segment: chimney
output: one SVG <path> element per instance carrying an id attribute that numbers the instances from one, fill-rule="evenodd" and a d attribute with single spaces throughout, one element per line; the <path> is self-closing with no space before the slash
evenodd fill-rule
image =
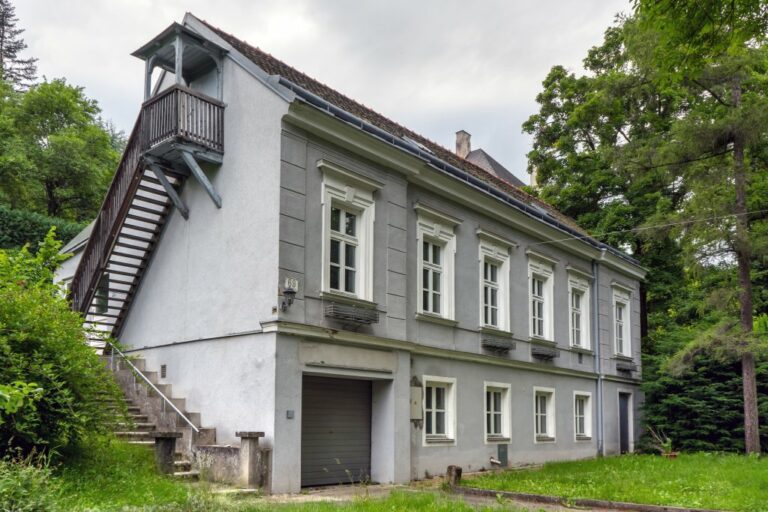
<path id="1" fill-rule="evenodd" d="M 471 151 L 471 134 L 463 130 L 461 130 L 456 132 L 456 154 L 461 158 L 466 158 Z"/>

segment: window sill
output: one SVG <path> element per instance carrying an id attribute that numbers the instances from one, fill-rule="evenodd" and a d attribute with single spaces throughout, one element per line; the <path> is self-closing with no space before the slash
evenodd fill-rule
<path id="1" fill-rule="evenodd" d="M 486 439 L 486 443 L 491 444 L 507 444 L 511 442 L 511 440 L 509 437 L 493 436 L 487 436 Z"/>
<path id="2" fill-rule="evenodd" d="M 582 441 L 591 441 L 592 439 L 592 437 L 591 436 L 583 435 L 577 435 L 576 434 L 575 439 L 577 442 Z"/>
<path id="3" fill-rule="evenodd" d="M 318 294 L 322 300 L 334 301 L 359 307 L 369 309 L 378 309 L 378 304 L 367 300 L 361 299 L 355 296 L 329 291 L 322 291 Z"/>
<path id="4" fill-rule="evenodd" d="M 415 318 L 419 320 L 452 327 L 456 327 L 459 323 L 457 321 L 433 314 L 424 312 L 416 313 Z"/>
<path id="5" fill-rule="evenodd" d="M 633 357 L 625 355 L 626 354 L 614 354 L 613 358 L 617 360 L 623 361 L 632 362 L 634 361 Z"/>
<path id="6" fill-rule="evenodd" d="M 534 440 L 538 443 L 554 443 L 556 438 L 548 436 L 544 435 L 537 435 Z"/>
<path id="7" fill-rule="evenodd" d="M 535 336 L 530 336 L 529 341 L 530 343 L 545 346 L 554 348 L 557 347 L 557 343 L 555 341 Z"/>
<path id="8" fill-rule="evenodd" d="M 571 351 L 587 355 L 594 355 L 594 351 L 588 348 L 583 347 L 579 346 L 571 345 L 570 347 Z"/>
<path id="9" fill-rule="evenodd" d="M 498 337 L 507 338 L 513 338 L 513 333 L 496 327 L 484 325 L 479 327 L 478 331 L 483 334 L 486 334 Z"/>
<path id="10" fill-rule="evenodd" d="M 425 443 L 428 445 L 450 445 L 455 443 L 455 439 L 443 436 L 435 436 L 433 437 L 429 436 L 425 438 Z"/>

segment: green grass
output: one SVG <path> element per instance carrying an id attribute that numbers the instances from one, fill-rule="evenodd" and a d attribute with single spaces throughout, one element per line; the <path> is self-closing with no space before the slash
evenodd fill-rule
<path id="1" fill-rule="evenodd" d="M 463 485 L 487 489 L 559 496 L 570 499 L 587 498 L 650 504 L 751 512 L 768 511 L 768 459 L 730 454 L 682 454 L 676 459 L 666 459 L 658 456 L 636 455 L 570 462 L 549 463 L 538 469 L 496 472 L 465 479 Z"/>

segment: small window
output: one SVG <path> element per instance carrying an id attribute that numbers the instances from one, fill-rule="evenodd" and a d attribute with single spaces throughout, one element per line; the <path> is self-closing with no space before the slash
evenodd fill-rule
<path id="1" fill-rule="evenodd" d="M 109 309 L 109 276 L 105 274 L 100 281 L 94 296 L 94 306 L 96 314 L 106 314 Z"/>
<path id="2" fill-rule="evenodd" d="M 537 276 L 531 277 L 531 317 L 532 335 L 538 337 L 545 337 L 545 307 L 544 284 L 544 280 Z"/>
<path id="3" fill-rule="evenodd" d="M 614 310 L 615 330 L 615 349 L 617 354 L 623 355 L 628 357 L 631 356 L 631 351 L 630 347 L 628 315 L 627 314 L 628 307 L 626 303 L 616 301 Z"/>
<path id="4" fill-rule="evenodd" d="M 356 284 L 358 264 L 357 258 L 359 241 L 357 235 L 357 214 L 338 207 L 332 207 L 330 223 L 330 254 L 329 265 L 330 289 L 355 294 L 357 288 Z"/>
<path id="5" fill-rule="evenodd" d="M 495 262 L 486 260 L 483 264 L 483 321 L 485 325 L 499 328 L 499 265 Z"/>
<path id="6" fill-rule="evenodd" d="M 554 400 L 554 390 L 540 388 L 536 388 L 534 392 L 534 420 L 535 442 L 542 442 L 555 441 L 555 424 L 554 415 L 555 413 L 553 404 Z"/>
<path id="7" fill-rule="evenodd" d="M 430 241 L 423 241 L 422 260 L 422 310 L 426 312 L 433 313 L 438 315 L 442 314 L 442 298 L 443 288 L 442 283 L 444 273 L 442 263 L 442 255 L 443 247 Z"/>
<path id="8" fill-rule="evenodd" d="M 587 440 L 591 439 L 591 396 L 587 393 L 577 393 L 574 394 L 574 428 L 576 440 Z"/>
<path id="9" fill-rule="evenodd" d="M 486 383 L 484 400 L 485 404 L 485 424 L 486 442 L 508 442 L 510 437 L 509 427 L 510 423 L 509 410 L 509 385 L 498 383 Z"/>
<path id="10" fill-rule="evenodd" d="M 577 347 L 582 347 L 583 343 L 582 334 L 583 334 L 582 325 L 583 316 L 582 307 L 583 292 L 573 289 L 571 293 L 571 334 L 572 344 Z"/>
<path id="11" fill-rule="evenodd" d="M 439 443 L 453 440 L 455 411 L 455 396 L 454 391 L 455 379 L 436 377 L 424 377 L 424 428 L 425 442 Z"/>

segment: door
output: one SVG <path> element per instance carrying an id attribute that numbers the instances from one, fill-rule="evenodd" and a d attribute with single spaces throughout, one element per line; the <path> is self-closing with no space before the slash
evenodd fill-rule
<path id="1" fill-rule="evenodd" d="M 627 393 L 619 393 L 619 434 L 620 454 L 630 453 L 630 408 L 631 394 Z"/>
<path id="2" fill-rule="evenodd" d="M 371 430 L 371 381 L 310 376 L 304 376 L 302 390 L 301 486 L 334 485 L 370 480 Z"/>

